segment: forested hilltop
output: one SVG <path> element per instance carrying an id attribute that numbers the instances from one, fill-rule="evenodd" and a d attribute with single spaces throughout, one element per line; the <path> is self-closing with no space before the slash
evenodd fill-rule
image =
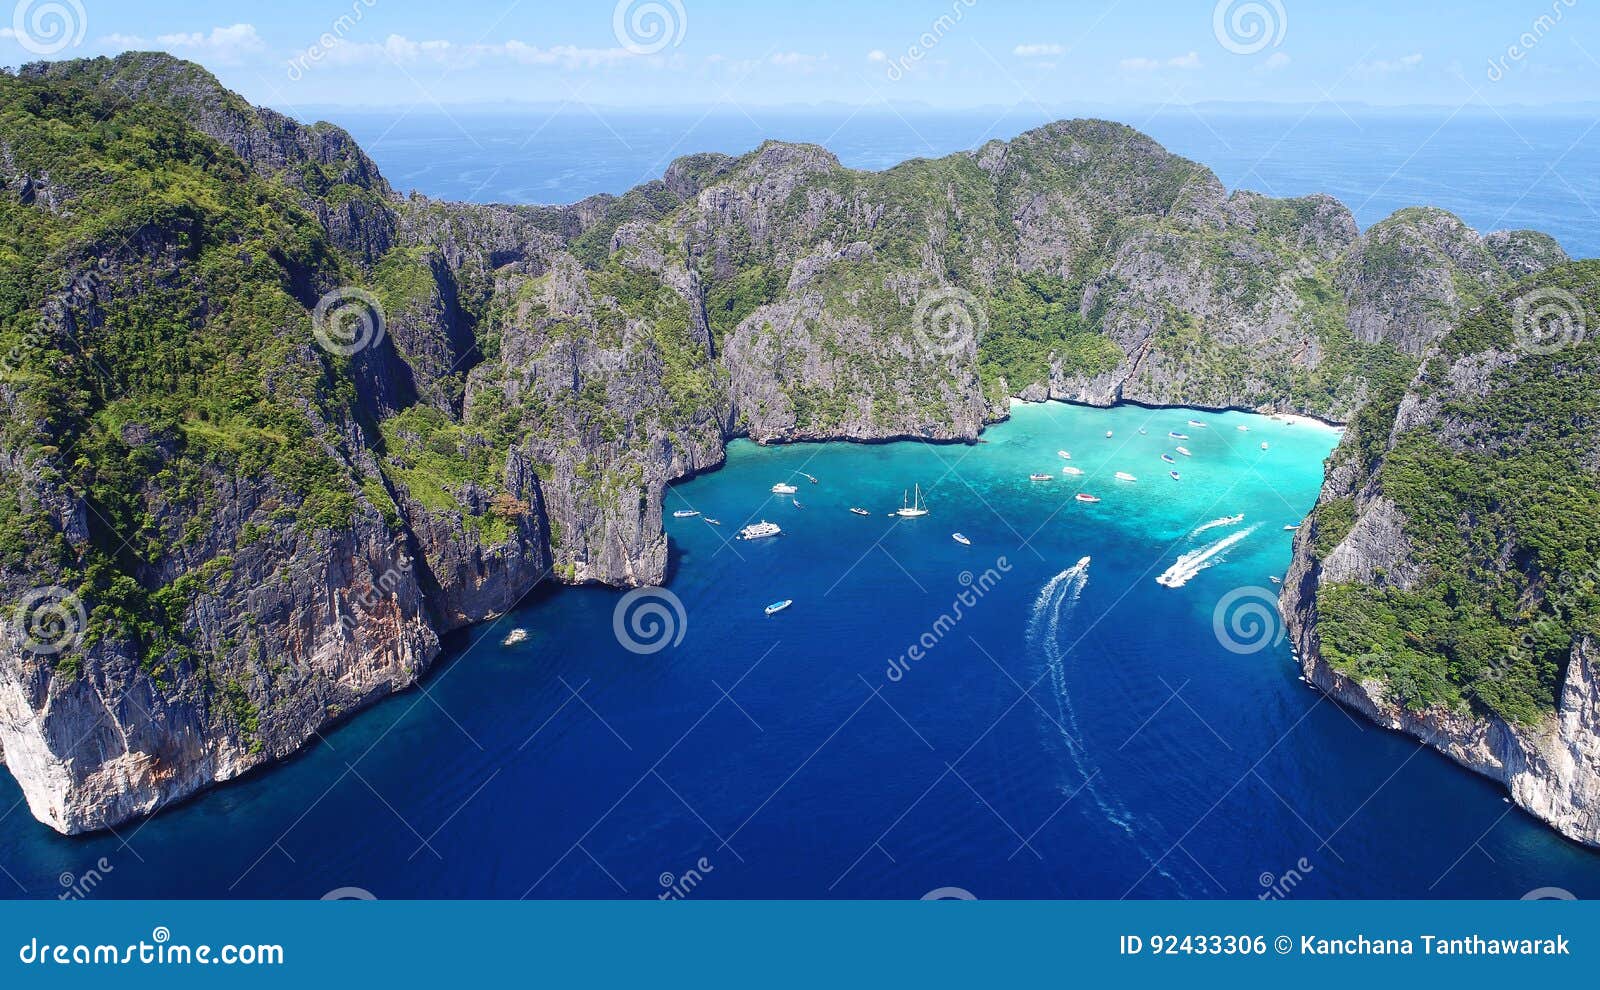
<path id="1" fill-rule="evenodd" d="M 438 653 L 440 634 L 507 609 L 539 581 L 651 584 L 666 573 L 661 494 L 670 480 L 720 463 L 729 437 L 971 440 L 1016 397 L 1254 407 L 1346 420 L 1371 399 L 1389 401 L 1462 318 L 1566 258 L 1550 237 L 1526 231 L 1479 235 L 1442 210 L 1406 210 L 1360 234 L 1347 208 L 1324 195 L 1283 201 L 1225 189 L 1211 172 L 1118 123 L 1067 120 L 965 153 L 869 173 L 844 168 L 825 148 L 770 142 L 743 156 L 689 155 L 638 189 L 562 207 L 462 205 L 397 194 L 346 132 L 251 106 L 198 66 L 155 53 L 36 65 L 0 78 L 0 594 L 11 605 L 0 662 L 0 745 L 36 816 L 64 832 L 104 827 L 296 750 L 319 727 L 417 679 Z"/>

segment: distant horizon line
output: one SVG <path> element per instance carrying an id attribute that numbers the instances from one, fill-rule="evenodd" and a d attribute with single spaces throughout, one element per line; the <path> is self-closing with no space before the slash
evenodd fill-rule
<path id="1" fill-rule="evenodd" d="M 1600 100 L 1547 103 L 1472 103 L 1458 106 L 1424 103 L 1378 104 L 1362 101 L 1245 101 L 1211 100 L 1182 103 L 1121 103 L 1089 102 L 1048 105 L 1014 104 L 982 104 L 959 106 L 938 106 L 924 101 L 851 103 L 836 101 L 808 103 L 739 104 L 723 103 L 623 104 L 558 101 L 473 100 L 441 103 L 345 103 L 313 102 L 276 104 L 279 111 L 332 110 L 347 112 L 402 112 L 429 115 L 447 115 L 451 112 L 522 112 L 583 114 L 598 110 L 627 113 L 667 113 L 830 112 L 882 112 L 902 114 L 937 115 L 980 113 L 1023 114 L 1033 116 L 1081 116 L 1085 112 L 1148 113 L 1210 111 L 1245 113 L 1274 112 L 1392 115 L 1402 113 L 1540 113 L 1558 115 L 1600 114 Z"/>

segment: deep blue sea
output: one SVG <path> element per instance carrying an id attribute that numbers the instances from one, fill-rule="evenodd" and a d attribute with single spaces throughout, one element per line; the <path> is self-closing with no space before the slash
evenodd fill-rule
<path id="1" fill-rule="evenodd" d="M 587 588 L 545 592 L 497 621 L 461 634 L 425 684 L 360 714 L 289 762 L 108 834 L 66 839 L 31 821 L 10 778 L 0 784 L 0 887 L 13 896 L 52 897 L 91 868 L 101 872 L 94 897 L 315 897 L 354 886 L 381 898 L 919 897 L 952 887 L 982 898 L 1518 897 L 1544 886 L 1600 897 L 1600 854 L 1572 845 L 1504 801 L 1500 789 L 1407 740 L 1359 720 L 1302 683 L 1272 609 L 1295 525 L 1314 500 L 1335 430 L 1245 415 L 1021 404 L 977 445 L 732 445 L 726 467 L 671 488 L 667 508 L 703 514 L 667 520 L 673 549 L 669 597 Z M 776 521 L 784 534 L 758 543 L 730 540 L 741 524 Z M 888 516 L 919 485 L 930 514 L 910 521 Z M 770 494 L 776 482 L 794 482 L 793 498 Z M 793 606 L 769 617 L 763 607 L 782 598 Z"/>
<path id="2" fill-rule="evenodd" d="M 1576 257 L 1600 256 L 1600 127 L 1594 117 L 1523 110 L 1383 111 L 1327 105 L 1318 108 L 1245 111 L 1203 107 L 1121 111 L 1085 109 L 1074 115 L 1110 116 L 1148 133 L 1169 149 L 1210 166 L 1227 185 L 1284 197 L 1325 192 L 1348 204 L 1363 228 L 1406 206 L 1431 205 L 1451 210 L 1480 231 L 1526 226 L 1553 234 Z M 741 154 L 768 138 L 821 143 L 852 168 L 883 169 L 912 157 L 935 157 L 1005 139 L 1058 116 L 1041 109 L 944 113 L 831 110 L 666 111 L 650 112 L 568 108 L 560 112 L 376 111 L 310 108 L 300 115 L 328 117 L 351 130 L 396 187 L 440 197 L 485 202 L 569 203 L 600 191 L 617 194 L 660 175 L 673 158 L 699 150 Z"/>

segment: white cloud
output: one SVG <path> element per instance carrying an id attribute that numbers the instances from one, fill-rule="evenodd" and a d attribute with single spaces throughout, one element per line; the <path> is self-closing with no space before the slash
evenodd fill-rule
<path id="1" fill-rule="evenodd" d="M 1396 59 L 1371 61 L 1358 64 L 1355 69 L 1356 73 L 1365 76 L 1383 76 L 1413 71 L 1423 63 L 1423 55 L 1419 53 L 1412 53 Z"/>
<path id="2" fill-rule="evenodd" d="M 230 26 L 213 28 L 208 32 L 183 32 L 163 34 L 151 39 L 138 36 L 113 34 L 101 39 L 101 45 L 114 50 L 143 49 L 158 49 L 216 64 L 236 64 L 264 51 L 267 47 L 252 24 L 239 23 Z"/>
<path id="3" fill-rule="evenodd" d="M 1278 71 L 1287 67 L 1292 61 L 1289 55 L 1281 51 L 1275 52 L 1266 59 L 1261 67 L 1266 71 Z"/>
<path id="4" fill-rule="evenodd" d="M 1054 43 L 1032 43 L 1018 45 L 1012 50 L 1015 56 L 1026 58 L 1048 56 L 1058 56 L 1065 53 L 1065 49 L 1062 45 Z"/>
<path id="5" fill-rule="evenodd" d="M 1134 57 L 1122 59 L 1118 64 L 1122 70 L 1132 72 L 1147 72 L 1167 68 L 1186 70 L 1195 70 L 1204 67 L 1198 52 L 1192 51 L 1186 54 L 1169 58 L 1164 61 L 1159 59 L 1144 57 Z"/>
<path id="6" fill-rule="evenodd" d="M 796 52 L 779 52 L 770 56 L 771 63 L 779 66 L 803 68 L 810 67 L 827 60 L 827 55 L 818 55 Z"/>
<path id="7" fill-rule="evenodd" d="M 342 40 L 326 49 L 322 57 L 331 63 L 349 65 L 391 62 L 406 66 L 422 62 L 461 67 L 497 59 L 522 65 L 574 67 L 592 67 L 612 64 L 636 57 L 624 48 L 587 48 L 569 45 L 542 47 L 515 40 L 489 44 L 461 44 L 444 40 L 416 40 L 392 33 L 382 43 L 356 43 Z"/>
<path id="8" fill-rule="evenodd" d="M 887 61 L 888 56 L 881 50 L 874 49 L 867 54 L 867 59 L 872 62 L 882 62 Z"/>

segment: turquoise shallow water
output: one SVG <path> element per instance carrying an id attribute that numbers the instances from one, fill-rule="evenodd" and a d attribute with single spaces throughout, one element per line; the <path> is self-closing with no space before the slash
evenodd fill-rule
<path id="1" fill-rule="evenodd" d="M 13 896 L 57 896 L 61 877 L 110 864 L 94 896 L 309 897 L 353 885 L 383 897 L 912 897 L 955 886 L 981 897 L 1515 897 L 1540 886 L 1600 894 L 1600 856 L 1569 844 L 1504 802 L 1499 789 L 1406 740 L 1353 718 L 1301 682 L 1270 608 L 1296 523 L 1313 502 L 1335 431 L 1241 414 L 1027 404 L 975 445 L 733 444 L 726 467 L 670 489 L 667 510 L 694 508 L 723 522 L 671 518 L 671 599 L 588 588 L 543 593 L 497 622 L 456 637 L 450 658 L 423 686 L 374 706 L 285 766 L 217 790 L 116 835 L 61 839 L 29 820 L 9 779 L 0 785 L 0 858 Z M 921 483 L 931 513 L 920 520 L 889 519 L 905 488 Z M 782 525 L 781 538 L 733 543 L 737 527 L 762 517 Z M 657 653 L 626 650 L 632 615 Z M 802 509 L 768 491 L 794 479 Z M 781 598 L 795 605 L 769 618 L 762 607 Z M 500 645 L 513 627 L 528 629 L 526 641 Z"/>

